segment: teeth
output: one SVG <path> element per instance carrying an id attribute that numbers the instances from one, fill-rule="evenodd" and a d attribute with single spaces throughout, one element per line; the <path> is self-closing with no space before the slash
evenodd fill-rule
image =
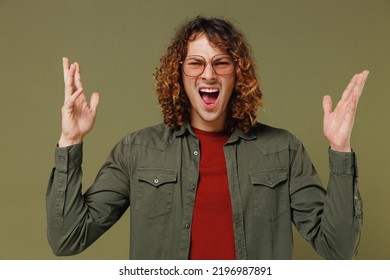
<path id="1" fill-rule="evenodd" d="M 200 89 L 200 92 L 211 93 L 219 92 L 218 91 L 218 89 L 204 88 Z"/>

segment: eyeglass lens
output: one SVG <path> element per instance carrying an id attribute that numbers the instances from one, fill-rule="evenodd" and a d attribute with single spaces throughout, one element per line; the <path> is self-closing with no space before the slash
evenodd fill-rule
<path id="1" fill-rule="evenodd" d="M 187 56 L 183 63 L 183 69 L 184 73 L 188 76 L 195 77 L 200 76 L 203 72 L 207 64 L 205 58 L 199 55 L 190 55 L 192 56 Z M 228 75 L 232 73 L 234 69 L 234 63 L 232 59 L 229 55 L 222 54 L 214 56 L 211 60 L 211 64 L 216 74 L 221 75 Z"/>

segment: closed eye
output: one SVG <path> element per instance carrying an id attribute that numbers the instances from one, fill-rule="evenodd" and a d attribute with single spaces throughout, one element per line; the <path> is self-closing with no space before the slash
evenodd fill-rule
<path id="1" fill-rule="evenodd" d="M 190 61 L 192 62 L 187 62 L 187 65 L 196 66 L 201 66 L 205 64 L 202 62 L 194 61 Z"/>
<path id="2" fill-rule="evenodd" d="M 229 61 L 219 61 L 212 64 L 216 66 L 222 65 L 220 66 L 231 65 L 231 62 Z"/>

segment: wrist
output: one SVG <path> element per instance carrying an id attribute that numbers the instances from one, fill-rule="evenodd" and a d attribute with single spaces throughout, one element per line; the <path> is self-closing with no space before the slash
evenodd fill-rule
<path id="1" fill-rule="evenodd" d="M 58 147 L 65 147 L 75 145 L 80 143 L 84 140 L 81 138 L 71 138 L 67 137 L 62 133 L 60 138 L 58 142 Z"/>
<path id="2" fill-rule="evenodd" d="M 330 145 L 330 149 L 334 151 L 341 152 L 352 152 L 352 148 L 349 146 L 342 146 Z"/>

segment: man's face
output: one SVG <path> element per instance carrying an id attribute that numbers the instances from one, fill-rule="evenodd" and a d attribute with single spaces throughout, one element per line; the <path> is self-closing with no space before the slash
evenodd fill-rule
<path id="1" fill-rule="evenodd" d="M 225 123 L 227 115 L 227 107 L 234 88 L 235 80 L 235 71 L 227 75 L 220 75 L 216 74 L 210 62 L 213 57 L 220 54 L 227 54 L 226 51 L 214 45 L 207 39 L 206 35 L 202 34 L 192 41 L 188 43 L 187 57 L 195 55 L 200 55 L 208 62 L 202 74 L 197 77 L 192 77 L 186 76 L 182 71 L 183 82 L 185 91 L 191 103 L 190 113 L 192 126 L 205 131 L 215 132 L 222 131 L 225 127 Z"/>

